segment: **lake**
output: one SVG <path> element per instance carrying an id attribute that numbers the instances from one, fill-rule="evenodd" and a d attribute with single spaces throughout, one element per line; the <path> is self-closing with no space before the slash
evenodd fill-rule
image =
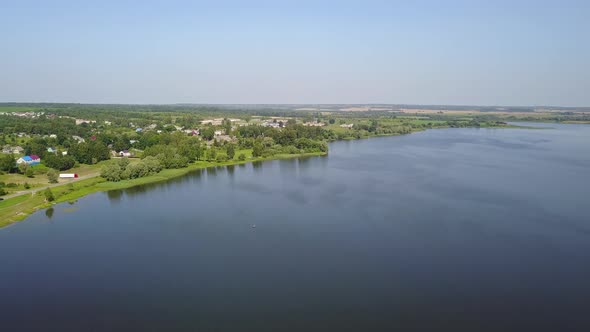
<path id="1" fill-rule="evenodd" d="M 0 330 L 9 331 L 371 331 L 424 329 L 520 330 L 590 328 L 590 125 L 536 124 L 550 129 L 438 129 L 402 136 L 330 143 L 330 156 L 273 161 L 199 171 L 171 181 L 119 191 L 92 194 L 73 204 L 66 203 L 35 213 L 26 220 L 0 230 Z"/>

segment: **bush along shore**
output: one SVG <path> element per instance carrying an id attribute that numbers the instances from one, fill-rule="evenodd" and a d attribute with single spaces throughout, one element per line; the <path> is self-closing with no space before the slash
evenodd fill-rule
<path id="1" fill-rule="evenodd" d="M 320 151 L 315 153 L 287 154 L 281 154 L 270 157 L 262 157 L 253 159 L 235 160 L 219 162 L 199 161 L 190 164 L 183 168 L 169 169 L 164 169 L 157 173 L 135 178 L 122 179 L 117 181 L 109 181 L 103 177 L 99 176 L 77 181 L 73 180 L 69 183 L 38 191 L 31 194 L 25 194 L 11 198 L 6 200 L 0 201 L 0 228 L 24 219 L 31 214 L 41 209 L 50 208 L 55 204 L 66 202 L 73 202 L 82 197 L 97 192 L 104 191 L 125 189 L 141 185 L 166 181 L 174 178 L 183 176 L 193 171 L 212 167 L 236 165 L 257 162 L 280 159 L 320 156 L 328 155 Z M 132 161 L 128 165 L 135 165 L 136 163 Z M 47 189 L 52 193 L 50 198 Z"/>

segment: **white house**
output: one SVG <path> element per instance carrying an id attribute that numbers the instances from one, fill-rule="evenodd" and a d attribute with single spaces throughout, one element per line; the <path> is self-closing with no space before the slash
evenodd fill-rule
<path id="1" fill-rule="evenodd" d="M 22 164 L 35 165 L 39 164 L 41 160 L 39 156 L 35 155 L 30 155 L 32 156 L 24 156 L 20 158 L 17 160 L 17 164 Z"/>

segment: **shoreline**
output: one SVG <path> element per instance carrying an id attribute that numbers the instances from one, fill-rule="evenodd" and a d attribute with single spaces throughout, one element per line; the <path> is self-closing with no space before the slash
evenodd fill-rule
<path id="1" fill-rule="evenodd" d="M 222 162 L 197 161 L 184 168 L 176 169 L 166 169 L 156 174 L 145 177 L 129 180 L 124 180 L 117 182 L 110 182 L 103 179 L 100 175 L 86 179 L 67 183 L 51 187 L 56 199 L 52 202 L 46 202 L 42 194 L 42 189 L 37 190 L 33 195 L 24 194 L 0 201 L 0 229 L 25 219 L 39 210 L 50 208 L 54 205 L 65 202 L 73 202 L 80 198 L 96 192 L 125 189 L 142 185 L 167 181 L 171 179 L 183 176 L 195 170 L 221 166 L 228 166 L 267 161 L 308 157 L 325 156 L 329 153 L 315 152 L 317 153 L 289 154 L 281 154 L 263 158 L 250 159 L 241 161 L 237 160 Z M 332 142 L 366 139 L 377 137 L 401 136 L 433 129 L 447 129 L 453 127 L 438 127 L 418 129 L 406 134 L 381 134 L 357 138 L 345 138 Z M 536 127 L 508 125 L 496 127 L 476 127 L 478 128 L 509 129 L 540 129 Z M 25 207 L 19 208 L 22 204 Z M 475 127 L 464 127 L 468 128 L 477 128 Z"/>
<path id="2" fill-rule="evenodd" d="M 187 167 L 178 169 L 167 169 L 163 170 L 157 174 L 135 179 L 116 182 L 108 182 L 99 175 L 91 178 L 73 182 L 65 183 L 51 188 L 57 198 L 52 202 L 46 202 L 42 194 L 42 190 L 39 190 L 32 195 L 24 194 L 4 200 L 0 202 L 0 228 L 6 227 L 23 220 L 32 214 L 43 209 L 50 208 L 54 205 L 66 202 L 73 202 L 92 193 L 126 189 L 142 185 L 163 182 L 179 177 L 185 176 L 192 171 L 214 167 L 223 166 L 229 166 L 276 160 L 324 156 L 329 153 L 317 152 L 316 153 L 288 154 L 281 154 L 269 157 L 252 159 L 242 161 L 238 160 L 219 162 L 197 161 L 188 165 Z M 18 208 L 22 205 L 25 205 L 24 209 Z"/>

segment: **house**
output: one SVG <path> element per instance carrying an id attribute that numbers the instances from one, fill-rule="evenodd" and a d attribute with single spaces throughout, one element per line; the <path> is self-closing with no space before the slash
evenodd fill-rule
<path id="1" fill-rule="evenodd" d="M 94 120 L 78 119 L 75 120 L 76 125 L 86 124 L 90 124 L 95 123 L 97 122 Z"/>
<path id="2" fill-rule="evenodd" d="M 39 164 L 41 162 L 41 158 L 39 156 L 35 155 L 30 155 L 30 157 L 32 160 L 30 164 L 33 165 Z"/>
<path id="3" fill-rule="evenodd" d="M 79 143 L 81 143 L 85 142 L 84 138 L 83 138 L 79 136 L 74 135 L 71 137 Z"/>
<path id="4" fill-rule="evenodd" d="M 52 147 L 48 147 L 47 150 L 48 153 L 57 153 L 57 149 Z"/>
<path id="5" fill-rule="evenodd" d="M 224 134 L 224 130 L 216 130 L 215 132 L 214 130 L 214 135 L 217 136 L 223 135 Z"/>
<path id="6" fill-rule="evenodd" d="M 320 127 L 325 125 L 324 123 L 316 121 L 311 121 L 313 122 L 309 122 L 303 123 L 304 126 L 315 127 Z"/>
<path id="7" fill-rule="evenodd" d="M 229 135 L 219 135 L 215 137 L 215 140 L 221 142 L 225 141 L 226 142 L 234 142 L 238 140 L 236 138 Z"/>
<path id="8" fill-rule="evenodd" d="M 345 128 L 351 129 L 354 125 L 355 124 L 341 124 L 340 127 Z"/>
<path id="9" fill-rule="evenodd" d="M 94 120 L 78 119 L 75 120 L 76 125 L 86 124 L 90 124 L 95 123 L 97 122 Z"/>
<path id="10" fill-rule="evenodd" d="M 131 144 L 134 144 L 138 141 L 136 140 L 129 140 L 130 145 Z"/>
<path id="11" fill-rule="evenodd" d="M 122 157 L 130 157 L 133 155 L 127 150 L 123 150 L 119 152 L 119 156 Z"/>
<path id="12" fill-rule="evenodd" d="M 64 156 L 68 155 L 68 151 L 62 151 L 62 156 Z"/>
<path id="13" fill-rule="evenodd" d="M 30 164 L 30 163 L 32 160 L 30 156 L 24 156 L 20 158 L 16 161 L 18 165 L 22 164 Z"/>
<path id="14" fill-rule="evenodd" d="M 2 153 L 9 154 L 22 154 L 24 150 L 23 148 L 19 146 L 13 147 L 9 145 L 5 145 L 2 150 Z"/>
<path id="15" fill-rule="evenodd" d="M 32 155 L 30 156 L 24 156 L 20 158 L 17 160 L 17 164 L 18 164 L 36 165 L 40 163 L 40 157 L 36 155 Z"/>
<path id="16" fill-rule="evenodd" d="M 12 154 L 13 152 L 13 148 L 10 146 L 5 146 L 2 151 L 2 153 L 7 154 Z"/>
<path id="17" fill-rule="evenodd" d="M 215 118 L 217 119 L 213 119 L 203 120 L 202 119 L 201 124 L 206 125 L 206 124 L 217 125 L 221 125 L 223 120 L 223 118 Z"/>
<path id="18" fill-rule="evenodd" d="M 134 130 L 138 133 L 143 131 L 143 129 L 141 128 L 136 128 L 136 130 Z"/>
<path id="19" fill-rule="evenodd" d="M 200 132 L 199 129 L 186 129 L 188 130 L 184 130 L 183 132 L 191 136 L 195 136 L 199 135 Z"/>

